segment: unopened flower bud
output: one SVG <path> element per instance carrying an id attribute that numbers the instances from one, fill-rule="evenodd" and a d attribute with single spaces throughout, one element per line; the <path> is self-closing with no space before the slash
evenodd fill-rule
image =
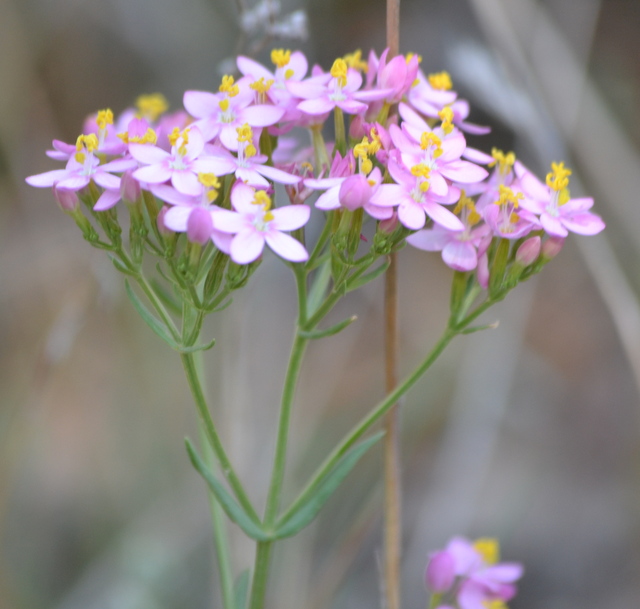
<path id="1" fill-rule="evenodd" d="M 450 589 L 455 579 L 455 560 L 451 553 L 444 551 L 440 551 L 431 555 L 430 559 L 425 572 L 425 582 L 429 590 L 436 593 L 443 593 Z"/>
<path id="2" fill-rule="evenodd" d="M 79 200 L 76 191 L 60 188 L 54 185 L 53 188 L 54 197 L 59 206 L 63 211 L 71 213 L 79 209 Z"/>
<path id="3" fill-rule="evenodd" d="M 537 235 L 526 240 L 521 244 L 516 253 L 515 260 L 518 265 L 526 268 L 535 262 L 540 254 L 541 248 L 541 238 Z"/>
<path id="4" fill-rule="evenodd" d="M 133 176 L 133 170 L 126 170 L 122 176 L 120 187 L 120 193 L 123 200 L 128 203 L 134 203 L 141 197 L 141 188 L 139 183 Z"/>
<path id="5" fill-rule="evenodd" d="M 203 208 L 194 208 L 190 214 L 187 223 L 187 236 L 190 241 L 204 245 L 207 243 L 211 236 L 213 229 L 213 224 L 210 212 L 209 212 Z"/>
<path id="6" fill-rule="evenodd" d="M 341 205 L 352 211 L 362 207 L 369 201 L 372 195 L 372 189 L 366 178 L 363 174 L 358 173 L 345 179 L 341 185 L 339 192 L 339 198 Z"/>
<path id="7" fill-rule="evenodd" d="M 564 244 L 565 238 L 557 236 L 551 236 L 542 244 L 541 253 L 541 257 L 545 262 L 549 261 L 557 256 L 561 250 Z"/>
<path id="8" fill-rule="evenodd" d="M 363 115 L 355 115 L 351 120 L 349 128 L 349 137 L 354 140 L 361 140 L 366 134 L 364 126 L 365 123 Z"/>

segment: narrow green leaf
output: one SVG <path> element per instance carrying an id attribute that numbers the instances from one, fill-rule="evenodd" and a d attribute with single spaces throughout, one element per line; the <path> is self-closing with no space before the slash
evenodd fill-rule
<path id="1" fill-rule="evenodd" d="M 234 588 L 235 605 L 236 609 L 246 609 L 247 605 L 248 593 L 250 581 L 251 570 L 247 568 L 237 577 Z"/>
<path id="2" fill-rule="evenodd" d="M 174 349 L 179 350 L 182 348 L 172 337 L 166 325 L 149 312 L 132 289 L 128 281 L 125 279 L 125 286 L 127 294 L 135 308 L 144 321 L 157 335 Z"/>
<path id="3" fill-rule="evenodd" d="M 348 283 L 348 291 L 352 291 L 357 289 L 374 280 L 384 273 L 387 269 L 390 263 L 390 259 L 388 257 L 381 265 L 372 271 Z"/>
<path id="4" fill-rule="evenodd" d="M 203 462 L 188 439 L 185 439 L 186 448 L 193 466 L 205 480 L 211 490 L 229 518 L 234 522 L 251 538 L 258 541 L 268 541 L 272 538 L 256 523 L 251 518 L 238 504 Z"/>
<path id="5" fill-rule="evenodd" d="M 162 284 L 155 277 L 151 279 L 151 284 L 158 297 L 166 307 L 170 309 L 174 313 L 178 315 L 182 314 L 182 303 L 178 302 L 173 295 L 166 290 Z"/>
<path id="6" fill-rule="evenodd" d="M 328 257 L 323 262 L 316 274 L 307 298 L 308 312 L 309 316 L 313 315 L 317 310 L 324 299 L 328 289 L 331 278 L 331 264 Z"/>
<path id="7" fill-rule="evenodd" d="M 309 339 L 317 339 L 337 334 L 356 320 L 357 316 L 355 315 L 324 330 L 316 330 L 308 331 L 300 330 L 299 335 L 304 338 Z"/>
<path id="8" fill-rule="evenodd" d="M 376 443 L 383 437 L 385 431 L 381 431 L 358 444 L 346 453 L 322 482 L 313 496 L 301 506 L 283 522 L 277 524 L 273 537 L 277 539 L 294 535 L 313 521 L 321 509 L 340 484 L 355 466 L 362 456 Z"/>

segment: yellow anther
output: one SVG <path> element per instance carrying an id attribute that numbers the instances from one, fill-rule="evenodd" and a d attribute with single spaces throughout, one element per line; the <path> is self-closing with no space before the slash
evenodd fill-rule
<path id="1" fill-rule="evenodd" d="M 265 82 L 264 77 L 261 77 L 260 79 L 253 82 L 250 86 L 250 88 L 256 91 L 262 95 L 266 94 L 270 89 L 274 82 L 274 80 L 270 79 Z"/>
<path id="2" fill-rule="evenodd" d="M 239 94 L 239 86 L 236 84 L 234 84 L 234 77 L 230 75 L 224 75 L 220 86 L 218 91 L 227 93 L 228 96 L 233 97 Z"/>
<path id="3" fill-rule="evenodd" d="M 252 142 L 253 136 L 252 130 L 248 123 L 244 123 L 241 127 L 237 127 L 236 129 L 238 136 L 238 142 Z"/>
<path id="4" fill-rule="evenodd" d="M 99 147 L 99 142 L 98 137 L 94 134 L 90 134 L 86 135 L 82 135 L 78 136 L 76 143 L 76 149 L 79 153 L 85 149 L 89 152 L 93 152 L 95 150 Z"/>
<path id="5" fill-rule="evenodd" d="M 497 599 L 499 600 L 486 600 L 482 602 L 483 606 L 487 609 L 508 609 L 507 605 L 501 600 Z"/>
<path id="6" fill-rule="evenodd" d="M 313 166 L 308 162 L 303 162 L 300 167 L 302 171 L 306 173 L 313 174 L 314 170 Z"/>
<path id="7" fill-rule="evenodd" d="M 142 95 L 137 98 L 136 103 L 140 115 L 150 122 L 155 122 L 159 116 L 163 114 L 168 109 L 169 105 L 165 97 L 159 93 L 153 93 L 155 94 Z"/>
<path id="8" fill-rule="evenodd" d="M 347 64 L 344 59 L 338 57 L 334 62 L 330 71 L 331 76 L 337 80 L 340 87 L 344 87 L 347 82 L 347 72 L 348 68 Z"/>
<path id="9" fill-rule="evenodd" d="M 377 130 L 374 126 L 370 131 L 371 142 L 369 146 L 369 154 L 374 154 L 379 151 L 382 147 L 382 142 Z"/>
<path id="10" fill-rule="evenodd" d="M 107 124 L 113 124 L 114 119 L 112 109 L 106 109 L 98 112 L 96 119 L 96 123 L 100 129 L 106 129 Z"/>
<path id="11" fill-rule="evenodd" d="M 429 182 L 425 180 L 420 183 L 419 188 L 422 193 L 426 193 L 429 189 L 430 188 L 430 184 Z"/>
<path id="12" fill-rule="evenodd" d="M 79 151 L 75 153 L 74 157 L 77 162 L 83 164 L 86 158 L 86 156 L 84 152 L 81 152 Z"/>
<path id="13" fill-rule="evenodd" d="M 507 206 L 511 204 L 515 209 L 519 207 L 519 200 L 525 198 L 522 192 L 515 193 L 510 187 L 500 184 L 499 187 L 499 199 L 493 203 L 496 203 L 494 204 Z"/>
<path id="14" fill-rule="evenodd" d="M 570 192 L 568 188 L 566 188 L 559 191 L 558 195 L 557 204 L 559 205 L 563 205 L 569 201 L 571 197 Z"/>
<path id="15" fill-rule="evenodd" d="M 368 71 L 368 63 L 362 59 L 362 51 L 358 49 L 350 54 L 345 55 L 343 58 L 346 63 L 348 67 L 358 70 L 365 73 Z"/>
<path id="16" fill-rule="evenodd" d="M 208 188 L 212 188 L 217 189 L 221 186 L 220 182 L 215 174 L 211 173 L 198 173 L 198 181 L 204 186 Z"/>
<path id="17" fill-rule="evenodd" d="M 174 127 L 171 133 L 169 134 L 168 135 L 168 139 L 171 145 L 171 146 L 175 146 L 178 139 L 179 139 L 180 135 L 180 131 L 179 127 Z"/>
<path id="18" fill-rule="evenodd" d="M 415 55 L 417 58 L 418 63 L 421 63 L 422 61 L 422 56 L 411 52 L 410 52 L 406 54 L 405 59 L 408 64 Z"/>
<path id="19" fill-rule="evenodd" d="M 172 147 L 176 146 L 180 142 L 178 150 L 178 154 L 181 156 L 185 156 L 187 153 L 186 145 L 188 144 L 188 133 L 189 129 L 187 128 L 182 131 L 177 127 L 174 127 L 173 131 L 168 135 L 168 139 Z"/>
<path id="20" fill-rule="evenodd" d="M 430 178 L 430 168 L 426 165 L 424 163 L 420 163 L 411 167 L 410 171 L 414 177 L 419 177 Z"/>
<path id="21" fill-rule="evenodd" d="M 287 65 L 290 61 L 291 55 L 291 51 L 282 49 L 273 49 L 271 52 L 271 62 L 279 68 L 282 68 Z"/>
<path id="22" fill-rule="evenodd" d="M 372 171 L 373 165 L 372 161 L 367 157 L 364 157 L 360 159 L 360 171 L 366 175 L 367 175 Z"/>
<path id="23" fill-rule="evenodd" d="M 218 102 L 219 107 L 222 112 L 226 112 L 228 110 L 229 106 L 229 101 L 228 97 L 225 97 L 224 99 Z"/>
<path id="24" fill-rule="evenodd" d="M 148 144 L 146 143 L 155 144 L 157 141 L 157 136 L 155 132 L 152 128 L 148 127 L 144 135 L 142 136 L 130 136 L 128 132 L 124 132 L 117 134 L 117 137 L 121 139 L 125 143 L 135 143 Z"/>
<path id="25" fill-rule="evenodd" d="M 546 183 L 552 190 L 559 191 L 566 189 L 569 184 L 569 177 L 573 172 L 569 169 L 564 167 L 564 162 L 556 163 L 552 161 L 551 166 L 552 171 L 546 175 Z"/>
<path id="26" fill-rule="evenodd" d="M 443 70 L 442 72 L 430 74 L 428 78 L 429 83 L 433 89 L 442 90 L 451 90 L 453 86 L 449 73 Z"/>
<path id="27" fill-rule="evenodd" d="M 262 190 L 258 190 L 260 191 L 256 191 L 254 198 L 252 202 L 255 205 L 260 205 L 266 213 L 270 210 L 272 203 L 271 199 L 267 193 Z"/>
<path id="28" fill-rule="evenodd" d="M 466 192 L 462 189 L 459 201 L 454 209 L 454 213 L 462 217 L 467 226 L 474 226 L 481 220 L 481 216 L 477 211 L 474 203 L 472 199 L 466 196 Z"/>
<path id="29" fill-rule="evenodd" d="M 487 165 L 490 167 L 492 167 L 498 164 L 499 171 L 501 175 L 506 175 L 510 172 L 514 165 L 516 160 L 515 154 L 514 152 L 510 152 L 506 154 L 502 151 L 494 147 L 491 154 L 494 160 Z"/>
<path id="30" fill-rule="evenodd" d="M 423 132 L 421 136 L 421 149 L 426 150 L 433 146 L 435 149 L 432 154 L 433 157 L 436 158 L 442 155 L 443 151 L 441 146 L 442 142 L 440 138 L 436 134 L 432 132 Z"/>
<path id="31" fill-rule="evenodd" d="M 479 538 L 474 542 L 473 547 L 482 557 L 485 562 L 490 565 L 496 564 L 499 559 L 499 543 L 497 539 L 493 538 Z"/>
<path id="32" fill-rule="evenodd" d="M 290 68 L 286 70 L 284 76 L 285 80 L 287 80 L 291 78 L 295 73 L 296 72 L 292 69 Z"/>
<path id="33" fill-rule="evenodd" d="M 445 134 L 449 135 L 448 134 L 452 132 L 454 128 L 453 121 L 454 117 L 454 113 L 450 106 L 445 106 L 438 114 L 438 115 L 442 121 L 442 128 Z"/>
<path id="34" fill-rule="evenodd" d="M 369 153 L 370 142 L 367 137 L 368 136 L 364 136 L 361 142 L 355 145 L 353 149 L 354 156 L 360 158 L 365 158 Z"/>

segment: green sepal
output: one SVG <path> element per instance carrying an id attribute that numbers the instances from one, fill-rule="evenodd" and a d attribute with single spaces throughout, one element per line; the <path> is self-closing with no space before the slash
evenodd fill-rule
<path id="1" fill-rule="evenodd" d="M 191 353 L 199 351 L 205 351 L 210 349 L 216 344 L 216 339 L 214 339 L 208 343 L 200 345 L 196 345 L 188 347 L 184 347 L 179 345 L 174 348 L 181 353 Z"/>
<path id="2" fill-rule="evenodd" d="M 363 286 L 379 277 L 386 271 L 390 264 L 390 258 L 387 257 L 385 261 L 378 267 L 372 271 L 348 283 L 348 291 L 352 291 L 358 289 Z"/>
<path id="3" fill-rule="evenodd" d="M 500 323 L 497 321 L 492 323 L 479 326 L 474 326 L 460 331 L 459 334 L 472 334 L 476 332 L 485 330 L 490 329 L 496 329 Z"/>
<path id="4" fill-rule="evenodd" d="M 299 330 L 298 333 L 302 338 L 311 339 L 319 339 L 337 334 L 356 320 L 357 316 L 355 315 L 324 330 L 310 330 L 312 331 Z"/>
<path id="5" fill-rule="evenodd" d="M 212 307 L 210 305 L 206 306 L 204 310 L 208 313 L 214 313 L 219 312 L 227 308 L 232 304 L 233 300 L 234 299 L 230 298 L 218 306 L 218 304 Z"/>
<path id="6" fill-rule="evenodd" d="M 125 286 L 127 294 L 135 309 L 145 322 L 153 331 L 158 336 L 173 348 L 179 351 L 183 348 L 178 344 L 176 340 L 171 336 L 167 327 L 164 323 L 159 320 L 151 313 L 147 309 L 135 293 L 126 279 L 125 282 Z"/>
<path id="7" fill-rule="evenodd" d="M 315 494 L 282 522 L 277 523 L 273 538 L 278 539 L 294 535 L 313 521 L 326 502 L 365 453 L 384 436 L 385 431 L 381 431 L 358 444 L 347 452 L 320 484 Z"/>
<path id="8" fill-rule="evenodd" d="M 123 262 L 113 255 L 108 255 L 117 270 L 123 274 L 131 276 L 135 276 L 136 274 L 135 272 L 130 270 Z"/>
<path id="9" fill-rule="evenodd" d="M 503 289 L 504 278 L 509 254 L 509 249 L 510 245 L 508 239 L 500 239 L 490 268 L 489 291 L 491 298 L 495 298 Z"/>
<path id="10" fill-rule="evenodd" d="M 246 609 L 247 607 L 248 593 L 251 576 L 251 571 L 248 567 L 238 576 L 235 582 L 234 589 L 235 609 Z"/>
<path id="11" fill-rule="evenodd" d="M 206 481 L 211 491 L 214 495 L 229 518 L 235 523 L 251 538 L 257 541 L 268 541 L 273 538 L 265 532 L 238 504 L 220 482 L 216 478 L 210 470 L 206 467 L 188 438 L 185 438 L 185 445 L 190 459 L 193 466 Z"/>

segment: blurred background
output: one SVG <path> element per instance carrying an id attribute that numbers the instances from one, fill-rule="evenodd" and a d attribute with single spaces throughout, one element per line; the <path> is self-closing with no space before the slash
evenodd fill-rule
<path id="1" fill-rule="evenodd" d="M 182 438 L 197 435 L 193 409 L 178 358 L 137 318 L 123 290 L 123 282 L 103 253 L 90 248 L 47 191 L 28 188 L 23 177 L 58 167 L 43 154 L 53 138 L 74 142 L 86 114 L 107 106 L 119 113 L 141 93 L 163 92 L 176 110 L 186 89 L 216 90 L 231 57 L 240 51 L 267 62 L 271 47 L 299 48 L 327 69 L 335 58 L 357 49 L 384 49 L 384 1 L 370 0 L 243 0 L 0 0 L 0 581 L 0 609 L 159 609 L 220 607 L 204 486 L 188 464 Z M 422 580 L 427 554 L 456 534 L 500 537 L 504 559 L 523 561 L 527 570 L 513 609 L 629 609 L 640 604 L 640 271 L 640 153 L 640 2 L 629 0 L 402 0 L 401 49 L 422 54 L 424 72 L 448 70 L 459 93 L 471 101 L 473 122 L 493 125 L 492 135 L 469 139 L 476 147 L 511 149 L 542 177 L 551 161 L 565 160 L 573 170 L 572 195 L 592 195 L 608 229 L 597 238 L 570 237 L 560 257 L 486 316 L 487 321 L 501 320 L 498 329 L 458 339 L 403 404 L 404 607 L 422 607 L 427 602 Z M 204 335 L 219 342 L 206 358 L 211 404 L 229 450 L 257 505 L 263 505 L 275 431 L 276 411 L 295 311 L 294 286 L 287 268 L 269 256 L 246 288 L 235 296 L 234 305 L 210 320 Z M 380 607 L 381 456 L 374 451 L 357 468 L 314 525 L 279 548 L 268 606 L 305 609 Z M 303 369 L 286 491 L 291 498 L 328 449 L 382 394 L 382 284 L 380 280 L 338 306 L 334 321 L 355 313 L 360 319 L 340 335 L 313 344 Z M 437 338 L 446 320 L 451 273 L 438 256 L 406 248 L 400 256 L 401 368 L 407 372 Z M 231 530 L 236 574 L 252 564 L 252 546 Z"/>

